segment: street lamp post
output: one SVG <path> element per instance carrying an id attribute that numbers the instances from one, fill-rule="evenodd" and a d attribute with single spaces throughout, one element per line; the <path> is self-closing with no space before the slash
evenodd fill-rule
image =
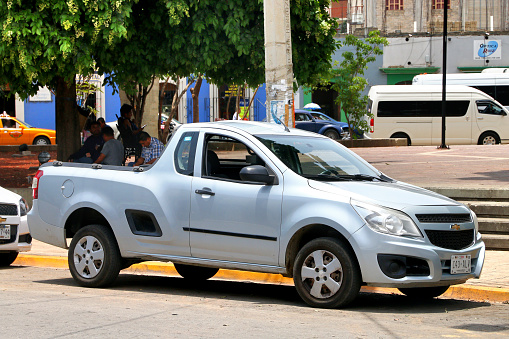
<path id="1" fill-rule="evenodd" d="M 446 84 L 447 62 L 447 18 L 448 14 L 447 10 L 448 4 L 448 0 L 444 0 L 444 9 L 443 32 L 443 56 L 442 71 L 443 75 L 442 80 L 442 126 L 441 141 L 441 145 L 437 148 L 444 149 L 450 148 L 445 144 L 446 134 Z"/>

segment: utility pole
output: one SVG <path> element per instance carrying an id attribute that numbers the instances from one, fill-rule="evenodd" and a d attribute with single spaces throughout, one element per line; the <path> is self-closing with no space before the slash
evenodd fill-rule
<path id="1" fill-rule="evenodd" d="M 293 90 L 293 70 L 290 15 L 290 5 L 289 0 L 264 0 L 264 26 L 265 48 L 265 69 L 267 103 L 266 108 L 268 122 L 282 123 L 290 127 L 294 127 Z"/>

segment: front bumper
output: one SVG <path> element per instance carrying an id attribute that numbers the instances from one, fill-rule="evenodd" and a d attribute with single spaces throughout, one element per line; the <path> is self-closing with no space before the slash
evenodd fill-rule
<path id="1" fill-rule="evenodd" d="M 452 250 L 438 247 L 429 243 L 425 238 L 408 238 L 377 233 L 364 226 L 349 239 L 358 258 L 363 280 L 366 284 L 372 286 L 401 288 L 414 287 L 427 287 L 453 285 L 462 283 L 471 278 L 479 278 L 483 267 L 485 254 L 485 245 L 479 233 L 475 234 L 475 239 L 471 245 L 461 250 Z M 390 277 L 383 272 L 378 261 L 378 254 L 411 257 L 426 262 L 429 267 L 429 274 L 422 276 L 413 276 L 409 275 L 396 279 Z M 471 273 L 465 274 L 451 274 L 450 261 L 452 255 L 471 255 Z"/>
<path id="2" fill-rule="evenodd" d="M 13 217 L 8 217 L 5 223 L 11 225 L 11 232 L 15 231 L 15 234 L 12 234 L 11 239 L 0 242 L 0 252 L 25 252 L 31 250 L 31 243 L 32 239 L 30 235 L 27 220 L 27 216 L 17 217 L 19 216 L 11 216 Z"/>

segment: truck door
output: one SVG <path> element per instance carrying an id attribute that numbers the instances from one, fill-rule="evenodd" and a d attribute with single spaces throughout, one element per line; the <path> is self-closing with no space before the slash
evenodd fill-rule
<path id="1" fill-rule="evenodd" d="M 199 142 L 202 147 L 198 147 L 197 154 L 203 154 L 196 159 L 195 174 L 192 184 L 190 227 L 186 230 L 190 232 L 191 253 L 193 257 L 219 260 L 268 265 L 277 265 L 280 236 L 282 196 L 282 177 L 276 185 L 255 184 L 244 182 L 240 179 L 239 172 L 243 167 L 256 164 L 267 166 L 265 156 L 248 140 L 237 134 L 224 131 L 220 134 L 203 133 Z"/>

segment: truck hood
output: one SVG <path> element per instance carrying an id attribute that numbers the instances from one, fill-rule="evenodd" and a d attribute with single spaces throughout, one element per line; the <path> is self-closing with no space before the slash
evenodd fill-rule
<path id="1" fill-rule="evenodd" d="M 309 186 L 317 190 L 344 196 L 349 196 L 353 199 L 361 201 L 370 202 L 374 204 L 399 210 L 403 210 L 407 207 L 412 206 L 455 206 L 462 205 L 451 199 L 434 192 L 415 186 L 401 182 L 375 182 L 359 181 L 337 182 L 320 182 L 312 180 L 308 180 Z"/>

